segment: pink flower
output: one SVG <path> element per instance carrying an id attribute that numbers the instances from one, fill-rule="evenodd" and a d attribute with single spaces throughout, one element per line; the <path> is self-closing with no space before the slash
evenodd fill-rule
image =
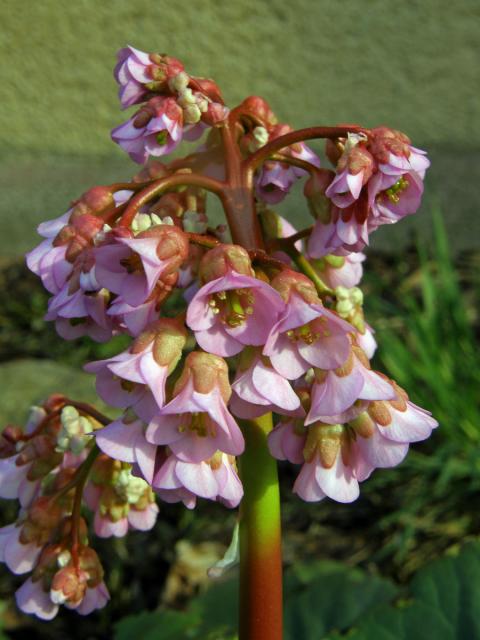
<path id="1" fill-rule="evenodd" d="M 87 372 L 96 374 L 96 391 L 101 399 L 112 406 L 124 409 L 131 408 L 141 418 L 146 421 L 150 420 L 158 409 L 158 405 L 149 387 L 146 383 L 139 366 L 142 359 L 140 355 L 132 355 L 127 351 L 105 360 L 89 363 L 83 367 Z M 161 398 L 163 394 L 163 385 L 156 389 L 157 397 Z M 126 378 L 121 377 L 117 371 L 130 377 Z"/>
<path id="2" fill-rule="evenodd" d="M 50 620 L 54 618 L 58 612 L 59 608 L 58 604 L 53 603 L 50 597 L 49 592 L 44 590 L 43 585 L 43 581 L 40 580 L 33 582 L 30 577 L 15 593 L 15 597 L 18 608 L 25 613 L 34 615 L 43 620 Z"/>
<path id="3" fill-rule="evenodd" d="M 358 144 L 366 141 L 366 136 L 354 134 L 349 134 L 348 138 L 345 144 L 345 149 L 338 162 L 337 169 L 337 174 L 326 190 L 325 195 L 332 200 L 335 205 L 341 208 L 347 207 L 359 198 L 362 188 L 368 181 L 372 175 L 374 168 L 374 160 L 371 154 L 363 144 Z"/>
<path id="4" fill-rule="evenodd" d="M 332 199 L 332 207 L 319 218 L 309 239 L 308 250 L 312 257 L 319 258 L 342 249 L 355 252 L 360 251 L 368 244 L 369 234 L 381 225 L 396 222 L 405 216 L 413 213 L 418 209 L 423 191 L 423 178 L 430 163 L 423 151 L 412 147 L 407 136 L 397 131 L 383 127 L 370 130 L 368 136 L 350 135 L 344 143 L 344 151 L 338 159 L 337 173 L 325 191 L 326 196 Z"/>
<path id="5" fill-rule="evenodd" d="M 274 161 L 267 161 L 262 167 L 259 175 L 256 181 L 256 191 L 259 198 L 270 204 L 276 204 L 283 200 L 290 190 L 291 186 L 300 178 L 307 174 L 305 170 L 282 162 Z M 281 151 L 285 154 L 284 155 L 303 160 L 316 167 L 320 167 L 320 161 L 317 155 L 304 143 L 298 143 Z M 292 130 L 288 125 L 282 124 L 271 128 L 268 139 L 270 141 Z"/>
<path id="6" fill-rule="evenodd" d="M 17 574 L 22 574 L 31 571 L 35 565 L 41 550 L 40 546 L 33 542 L 23 543 L 20 538 L 21 538 L 22 527 L 11 524 L 0 529 L 0 562 L 4 562 L 12 573 Z"/>
<path id="7" fill-rule="evenodd" d="M 237 424 L 227 409 L 226 404 L 230 397 L 231 391 L 228 379 L 228 367 L 224 360 L 216 356 L 199 352 L 192 352 L 186 358 L 184 370 L 175 387 L 173 399 L 159 411 L 149 424 L 146 436 L 149 442 L 159 445 L 168 445 L 173 454 L 181 460 L 188 462 L 200 462 L 211 457 L 218 450 L 233 455 L 242 454 L 244 447 L 243 436 Z"/>
<path id="8" fill-rule="evenodd" d="M 325 371 L 326 370 L 315 369 L 315 381 L 312 388 L 311 408 L 306 420 L 306 424 L 310 424 L 319 420 L 326 423 L 344 422 L 361 412 L 362 404 L 357 401 L 382 400 L 394 399 L 395 391 L 391 384 L 369 368 L 368 360 L 360 349 L 354 346 L 346 363 L 337 369 Z"/>
<path id="9" fill-rule="evenodd" d="M 100 582 L 96 587 L 87 587 L 84 597 L 80 604 L 73 608 L 81 615 L 88 615 L 95 610 L 103 608 L 106 605 L 110 598 L 108 590 L 104 582 Z"/>
<path id="10" fill-rule="evenodd" d="M 276 204 L 282 201 L 289 192 L 292 186 L 296 181 L 297 178 L 291 166 L 287 164 L 274 161 L 268 161 L 263 165 L 259 176 L 256 183 L 256 190 L 258 197 L 269 204 Z"/>
<path id="11" fill-rule="evenodd" d="M 133 474 L 132 469 L 129 465 L 116 465 L 115 461 L 102 457 L 98 459 L 96 469 L 84 492 L 84 499 L 89 508 L 94 512 L 94 529 L 97 536 L 104 538 L 125 536 L 131 528 L 144 531 L 149 530 L 155 525 L 158 513 L 158 508 L 154 500 L 154 495 L 151 488 L 144 479 Z"/>
<path id="12" fill-rule="evenodd" d="M 133 237 L 124 237 L 118 234 L 111 236 L 112 243 L 102 245 L 95 250 L 96 268 L 95 272 L 97 280 L 101 286 L 120 296 L 124 302 L 134 307 L 141 305 L 146 301 L 160 280 L 178 269 L 188 254 L 188 241 L 186 236 L 178 227 L 167 225 L 158 225 Z"/>
<path id="13" fill-rule="evenodd" d="M 311 281 L 304 276 L 295 272 L 284 270 L 272 282 L 272 287 L 279 291 L 286 303 L 286 307 L 276 323 L 272 328 L 266 341 L 263 353 L 269 356 L 273 366 L 284 378 L 297 379 L 312 367 L 319 367 L 323 369 L 334 369 L 344 363 L 350 352 L 350 343 L 349 334 L 354 331 L 353 327 L 323 306 Z"/>
<path id="14" fill-rule="evenodd" d="M 359 462 L 359 452 L 355 448 L 355 441 L 348 428 L 341 424 L 324 424 L 318 422 L 307 427 L 305 443 L 302 452 L 304 463 L 294 485 L 293 491 L 306 501 L 318 501 L 328 497 L 339 502 L 346 503 L 354 501 L 359 496 L 359 489 L 358 482 L 364 478 L 358 476 L 357 469 Z"/>
<path id="15" fill-rule="evenodd" d="M 315 266 L 324 283 L 331 288 L 334 289 L 340 285 L 349 289 L 358 285 L 363 275 L 363 269 L 362 264 L 366 257 L 363 253 L 353 253 L 345 255 L 325 255 L 324 257 L 314 261 Z"/>
<path id="16" fill-rule="evenodd" d="M 244 351 L 241 365 L 237 369 L 237 374 L 232 385 L 233 395 L 230 405 L 232 412 L 239 417 L 245 419 L 257 417 L 271 411 L 282 414 L 291 415 L 305 415 L 300 405 L 300 399 L 285 378 L 272 368 L 267 357 L 262 357 L 259 349 L 253 349 L 248 354 Z"/>
<path id="17" fill-rule="evenodd" d="M 113 319 L 107 314 L 107 305 L 109 296 L 105 289 L 98 292 L 90 294 L 83 297 L 84 310 L 87 315 L 80 317 L 63 317 L 59 314 L 55 321 L 55 326 L 58 334 L 65 340 L 74 340 L 83 336 L 87 336 L 97 342 L 106 342 L 111 339 L 117 329 Z"/>
<path id="18" fill-rule="evenodd" d="M 184 461 L 171 454 L 165 461 L 156 474 L 153 485 L 157 491 L 168 499 L 168 495 L 163 492 L 180 492 L 173 495 L 177 498 L 185 500 L 189 494 L 212 500 L 217 500 L 231 508 L 237 507 L 243 495 L 243 488 L 237 473 L 234 459 L 224 453 L 217 451 L 208 459 L 195 462 Z M 187 494 L 181 492 L 187 490 Z"/>
<path id="19" fill-rule="evenodd" d="M 112 130 L 112 139 L 124 149 L 134 161 L 140 164 L 144 164 L 150 156 L 160 156 L 171 153 L 182 140 L 183 130 L 183 111 L 174 97 L 153 97 L 132 118 Z"/>
<path id="20" fill-rule="evenodd" d="M 41 223 L 37 228 L 38 234 L 45 238 L 40 244 L 26 255 L 26 262 L 29 269 L 38 276 L 40 277 L 44 286 L 50 293 L 55 294 L 62 288 L 72 270 L 72 264 L 66 260 L 65 256 L 67 248 L 66 245 L 60 246 L 54 246 L 53 243 L 56 237 L 63 227 L 67 225 L 72 210 L 70 209 L 63 215 L 55 219 Z"/>
<path id="21" fill-rule="evenodd" d="M 163 406 L 165 399 L 165 386 L 167 377 L 175 368 L 182 354 L 187 335 L 184 326 L 176 319 L 162 318 L 149 326 L 133 343 L 129 349 L 109 359 L 90 363 L 85 366 L 86 371 L 97 374 L 97 391 L 105 402 L 121 408 L 132 408 L 142 419 L 149 420 L 156 408 L 152 407 L 151 396 L 155 399 L 158 408 Z"/>
<path id="22" fill-rule="evenodd" d="M 150 68 L 152 64 L 149 54 L 129 46 L 119 50 L 117 54 L 118 62 L 115 68 L 114 73 L 115 78 L 119 85 L 119 96 L 122 108 L 126 108 L 143 100 L 148 91 L 145 85 L 153 80 Z"/>
<path id="23" fill-rule="evenodd" d="M 145 424 L 127 413 L 121 418 L 111 423 L 95 433 L 97 445 L 105 454 L 114 459 L 137 465 L 146 481 L 151 485 L 154 473 L 156 456 L 158 447 L 148 442 L 145 437 Z"/>
<path id="24" fill-rule="evenodd" d="M 373 356 L 377 348 L 377 343 L 374 337 L 375 332 L 371 326 L 365 323 L 365 329 L 363 333 L 359 331 L 356 336 L 356 341 L 358 345 L 366 355 L 368 359 L 372 359 Z"/>
<path id="25" fill-rule="evenodd" d="M 415 213 L 419 207 L 424 188 L 422 179 L 418 173 L 414 172 L 405 173 L 400 176 L 383 173 L 379 171 L 371 180 L 369 186 L 369 195 L 372 205 L 373 219 L 369 222 L 372 231 L 382 224 L 389 224 L 394 223 L 406 216 Z"/>
<path id="26" fill-rule="evenodd" d="M 296 464 L 300 464 L 304 463 L 303 450 L 305 446 L 307 429 L 304 424 L 304 419 L 293 418 L 280 421 L 270 433 L 268 437 L 268 444 L 271 455 L 278 460 L 287 460 L 292 463 Z"/>
<path id="27" fill-rule="evenodd" d="M 187 323 L 194 332 L 198 344 L 208 352 L 223 356 L 237 355 L 247 344 L 256 346 L 264 344 L 269 333 L 284 305 L 279 295 L 271 286 L 251 276 L 243 275 L 231 270 L 223 276 L 209 282 L 200 289 L 189 304 L 187 315 Z"/>

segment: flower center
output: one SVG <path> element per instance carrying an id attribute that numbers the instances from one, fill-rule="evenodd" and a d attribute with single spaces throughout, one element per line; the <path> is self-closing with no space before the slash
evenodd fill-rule
<path id="1" fill-rule="evenodd" d="M 143 273 L 144 269 L 142 261 L 138 253 L 133 253 L 127 257 L 120 260 L 120 264 L 124 267 L 129 274 L 138 273 Z"/>
<path id="2" fill-rule="evenodd" d="M 242 325 L 246 320 L 248 316 L 253 314 L 253 309 L 254 297 L 249 288 L 239 289 L 219 292 L 211 295 L 208 304 L 214 314 L 219 315 L 220 321 L 233 328 Z"/>
<path id="3" fill-rule="evenodd" d="M 331 333 L 326 326 L 327 322 L 326 318 L 321 317 L 305 325 L 287 331 L 286 334 L 290 341 L 294 343 L 301 341 L 308 345 L 314 344 L 319 339 L 325 337 L 329 337 Z"/>
<path id="4" fill-rule="evenodd" d="M 161 130 L 156 136 L 156 141 L 159 146 L 163 146 L 167 144 L 168 138 L 168 131 L 166 130 Z"/>
<path id="5" fill-rule="evenodd" d="M 400 200 L 400 196 L 402 192 L 406 190 L 409 185 L 409 180 L 403 176 L 390 187 L 383 192 L 384 197 L 386 196 L 392 204 L 397 204 Z"/>
<path id="6" fill-rule="evenodd" d="M 185 414 L 182 418 L 178 430 L 181 433 L 188 431 L 195 433 L 199 437 L 215 437 L 216 433 L 215 425 L 208 414 L 204 412 L 196 412 Z"/>

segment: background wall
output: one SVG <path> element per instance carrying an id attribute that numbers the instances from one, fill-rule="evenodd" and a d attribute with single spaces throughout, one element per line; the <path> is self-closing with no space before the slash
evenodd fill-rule
<path id="1" fill-rule="evenodd" d="M 93 183 L 108 182 L 135 172 L 124 153 L 110 141 L 109 130 L 126 118 L 119 109 L 112 72 L 117 49 L 128 43 L 147 51 L 164 51 L 182 59 L 192 74 L 212 76 L 220 85 L 230 106 L 249 94 L 259 94 L 269 100 L 280 118 L 296 126 L 358 122 L 367 126 L 385 124 L 408 132 L 416 145 L 428 149 L 433 163 L 428 180 L 424 214 L 378 233 L 375 241 L 396 248 L 414 226 L 430 233 L 429 211 L 438 203 L 454 233 L 453 247 L 470 247 L 478 242 L 477 185 L 480 181 L 480 109 L 476 94 L 479 79 L 478 42 L 479 4 L 473 0 L 406 0 L 402 2 L 387 0 L 240 0 L 199 0 L 189 3 L 142 0 L 15 1 L 2 0 L 0 42 L 2 97 L 0 105 L 0 221 L 1 253 L 6 256 L 18 255 L 34 243 L 33 223 L 63 213 L 69 201 Z M 298 198 L 289 206 L 292 218 L 301 215 Z"/>

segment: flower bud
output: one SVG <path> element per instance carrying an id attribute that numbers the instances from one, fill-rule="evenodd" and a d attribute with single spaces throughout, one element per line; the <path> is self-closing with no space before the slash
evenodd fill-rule
<path id="1" fill-rule="evenodd" d="M 177 74 L 171 77 L 168 83 L 171 90 L 176 92 L 181 93 L 188 87 L 190 80 L 189 76 L 185 71 L 181 71 Z"/>
<path id="2" fill-rule="evenodd" d="M 263 122 L 265 127 L 269 129 L 277 124 L 277 119 L 269 105 L 263 98 L 256 96 L 250 96 L 243 101 L 240 106 L 242 111 L 249 112 L 256 116 L 260 120 Z"/>
<path id="3" fill-rule="evenodd" d="M 61 420 L 62 428 L 57 437 L 57 443 L 56 450 L 63 452 L 70 451 L 75 455 L 80 455 L 85 448 L 90 443 L 92 436 L 88 435 L 94 428 L 93 423 L 87 418 L 80 415 L 77 409 L 71 406 L 67 406 L 62 409 L 61 416 Z"/>
<path id="4" fill-rule="evenodd" d="M 105 186 L 94 186 L 83 194 L 80 199 L 80 202 L 84 204 L 88 207 L 90 213 L 100 213 L 109 207 L 113 206 L 115 203 L 113 194 L 109 188 Z"/>
<path id="5" fill-rule="evenodd" d="M 369 149 L 375 158 L 380 163 L 388 163 L 390 153 L 396 156 L 408 158 L 411 152 L 410 148 L 411 142 L 408 136 L 399 131 L 385 127 L 378 127 L 371 130 L 369 134 Z"/>
<path id="6" fill-rule="evenodd" d="M 147 348 L 153 340 L 153 346 L 152 351 L 155 362 L 160 366 L 168 367 L 169 373 L 174 370 L 180 359 L 187 340 L 187 332 L 182 322 L 175 318 L 162 318 L 153 323 L 135 339 L 130 349 L 132 354 L 140 353 Z"/>
<path id="7" fill-rule="evenodd" d="M 221 395 L 225 402 L 229 401 L 231 394 L 231 389 L 228 376 L 228 366 L 224 359 L 218 356 L 202 352 L 191 352 L 187 357 L 185 361 L 185 365 L 182 373 L 174 388 L 174 395 L 178 395 L 190 380 L 193 382 L 193 387 L 195 392 L 206 394 L 210 393 L 215 387 L 219 388 Z"/>
<path id="8" fill-rule="evenodd" d="M 157 160 L 151 160 L 149 164 L 141 169 L 133 178 L 133 182 L 137 183 L 162 178 L 167 176 L 169 172 L 165 164 Z"/>
<path id="9" fill-rule="evenodd" d="M 200 265 L 199 273 L 201 281 L 205 283 L 222 277 L 232 270 L 243 275 L 254 276 L 249 255 L 246 249 L 238 245 L 221 245 L 212 249 L 205 254 L 202 259 Z"/>
<path id="10" fill-rule="evenodd" d="M 312 216 L 324 223 L 330 222 L 330 201 L 325 194 L 327 188 L 333 179 L 335 175 L 333 171 L 325 169 L 317 169 L 308 179 L 305 183 L 304 188 L 304 196 L 306 197 L 309 209 Z"/>
<path id="11" fill-rule="evenodd" d="M 160 260 L 169 261 L 170 265 L 168 271 L 173 272 L 185 261 L 188 255 L 189 245 L 188 238 L 182 230 L 175 226 L 162 224 L 151 228 L 149 230 L 142 232 L 135 237 L 140 238 L 158 238 L 157 255 Z"/>
<path id="12" fill-rule="evenodd" d="M 82 601 L 86 591 L 87 585 L 87 576 L 85 572 L 78 569 L 71 564 L 62 568 L 54 575 L 51 586 L 50 593 L 50 598 L 54 604 L 68 604 L 72 606 L 78 605 Z"/>
<path id="13" fill-rule="evenodd" d="M 308 303 L 313 303 L 322 304 L 319 298 L 314 284 L 307 276 L 289 269 L 284 269 L 275 276 L 270 283 L 273 288 L 279 292 L 283 299 L 287 302 L 292 294 L 296 293 Z"/>
<path id="14" fill-rule="evenodd" d="M 341 424 L 329 425 L 317 422 L 308 427 L 306 443 L 303 451 L 306 462 L 312 461 L 316 454 L 318 455 L 321 463 L 324 468 L 331 468 L 334 464 L 342 444 L 342 437 L 344 432 L 344 428 Z"/>
<path id="15" fill-rule="evenodd" d="M 223 106 L 223 98 L 220 89 L 216 83 L 212 80 L 207 78 L 196 77 L 195 82 L 205 96 L 214 103 L 218 103 Z"/>

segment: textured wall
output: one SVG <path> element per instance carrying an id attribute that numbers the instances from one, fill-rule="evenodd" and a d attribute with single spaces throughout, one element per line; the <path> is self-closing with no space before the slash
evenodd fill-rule
<path id="1" fill-rule="evenodd" d="M 109 140 L 109 130 L 124 117 L 118 110 L 115 84 L 111 75 L 116 50 L 128 42 L 141 49 L 164 51 L 181 58 L 194 75 L 211 75 L 219 82 L 230 106 L 249 93 L 266 96 L 281 119 L 298 126 L 358 121 L 368 126 L 383 123 L 405 130 L 418 145 L 430 149 L 435 163 L 430 180 L 430 190 L 452 221 L 455 214 L 479 230 L 476 208 L 480 141 L 477 56 L 479 3 L 473 0 L 406 0 L 402 2 L 387 0 L 199 0 L 189 3 L 142 0 L 21 1 L 3 0 L 0 8 L 1 18 L 2 100 L 0 104 L 1 187 L 4 194 L 0 226 L 0 233 L 10 228 L 5 216 L 14 205 L 21 216 L 39 219 L 62 212 L 57 190 L 73 197 L 89 183 L 83 181 L 98 166 L 99 183 L 115 168 L 127 167 L 121 152 Z M 20 247 L 32 237 L 28 232 L 19 239 Z M 471 178 L 472 164 L 476 164 L 477 178 Z M 464 244 L 473 242 L 470 230 Z M 22 230 L 22 223 L 16 220 L 15 229 Z"/>

